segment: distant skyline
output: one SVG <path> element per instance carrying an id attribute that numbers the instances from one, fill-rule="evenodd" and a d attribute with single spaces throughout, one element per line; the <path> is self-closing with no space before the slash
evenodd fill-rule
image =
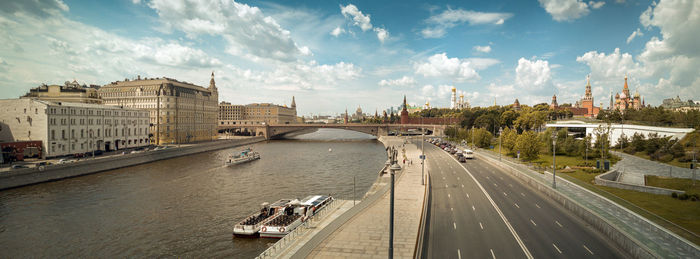
<path id="1" fill-rule="evenodd" d="M 455 86 L 473 106 L 507 105 L 518 98 L 521 104 L 549 103 L 555 93 L 559 103 L 573 103 L 584 95 L 586 76 L 590 74 L 595 104 L 608 105 L 610 92 L 620 93 L 627 73 L 631 92 L 639 91 L 648 104 L 659 105 L 665 97 L 700 100 L 700 1 L 596 1 L 564 0 L 463 2 L 459 1 L 329 1 L 137 0 L 93 1 L 51 0 L 5 0 L 0 2 L 0 98 L 16 98 L 42 83 L 55 84 L 76 80 L 81 83 L 102 85 L 127 78 L 163 76 L 206 86 L 213 70 L 220 93 L 220 100 L 238 104 L 265 102 L 289 105 L 295 95 L 299 115 L 340 113 L 347 109 L 352 112 L 359 106 L 367 113 L 399 105 L 405 93 L 410 104 L 420 105 L 428 101 L 435 107 L 449 107 L 450 87 Z"/>

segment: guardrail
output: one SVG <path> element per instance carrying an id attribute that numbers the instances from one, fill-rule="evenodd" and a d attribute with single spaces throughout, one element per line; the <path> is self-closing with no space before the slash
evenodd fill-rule
<path id="1" fill-rule="evenodd" d="M 338 206 L 340 202 L 334 199 L 322 209 L 305 221 L 300 225 L 282 238 L 269 247 L 258 256 L 255 258 L 258 259 L 275 258 L 282 252 L 287 248 L 288 244 L 295 242 L 299 237 L 303 236 L 309 229 L 314 228 L 318 225 L 320 221 L 328 215 L 332 210 Z"/>

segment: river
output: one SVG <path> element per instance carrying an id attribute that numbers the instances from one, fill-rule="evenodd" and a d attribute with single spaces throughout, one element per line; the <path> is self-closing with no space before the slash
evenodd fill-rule
<path id="1" fill-rule="evenodd" d="M 261 153 L 263 159 L 233 167 L 225 167 L 223 161 L 227 155 L 244 147 L 202 153 L 79 177 L 7 190 L 0 192 L 0 258 L 69 257 L 206 257 L 253 258 L 276 241 L 267 239 L 232 238 L 232 229 L 237 222 L 258 210 L 261 203 L 286 198 L 300 198 L 314 194 L 330 194 L 341 199 L 353 199 L 353 175 L 356 179 L 356 192 L 359 199 L 369 189 L 386 159 L 382 144 L 369 135 L 344 130 L 322 129 L 317 132 L 296 137 L 291 140 L 277 140 L 250 145 L 254 150 Z"/>

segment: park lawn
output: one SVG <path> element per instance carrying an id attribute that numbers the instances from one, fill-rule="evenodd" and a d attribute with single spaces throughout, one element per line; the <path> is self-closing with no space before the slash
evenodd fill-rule
<path id="1" fill-rule="evenodd" d="M 647 186 L 652 186 L 671 189 L 680 190 L 685 191 L 688 195 L 696 194 L 700 195 L 700 180 L 693 187 L 693 183 L 692 179 L 672 178 L 662 177 L 650 175 L 645 175 Z M 700 204 L 697 205 L 700 206 Z"/>
<path id="2" fill-rule="evenodd" d="M 679 162 L 677 158 L 675 158 L 672 160 L 668 162 L 664 162 L 656 160 L 651 160 L 650 156 L 646 154 L 646 153 L 642 151 L 643 152 L 637 152 L 633 155 L 647 160 L 649 160 L 659 162 L 661 163 L 679 167 L 683 168 L 687 168 L 691 167 L 689 162 Z M 621 152 L 623 151 L 619 150 L 617 151 Z"/>
<path id="3" fill-rule="evenodd" d="M 594 183 L 594 178 L 599 174 L 592 170 L 588 172 L 581 170 L 566 172 L 560 172 L 560 176 L 611 200 L 670 230 L 696 244 L 700 244 L 700 239 L 696 236 L 689 234 L 676 226 L 665 221 L 659 218 L 660 217 L 682 227 L 696 234 L 700 233 L 700 202 L 695 202 L 688 200 L 683 201 L 673 198 L 668 195 L 661 195 L 609 187 L 596 185 Z M 677 186 L 668 184 L 668 186 Z"/>

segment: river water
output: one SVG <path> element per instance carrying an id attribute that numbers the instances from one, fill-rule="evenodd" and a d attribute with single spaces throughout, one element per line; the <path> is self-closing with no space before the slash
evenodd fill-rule
<path id="1" fill-rule="evenodd" d="M 237 222 L 258 210 L 261 203 L 286 198 L 300 198 L 315 194 L 330 194 L 341 199 L 353 199 L 353 175 L 356 179 L 356 192 L 359 199 L 369 189 L 386 159 L 382 144 L 369 135 L 344 130 L 322 129 L 317 132 L 299 136 L 292 140 L 278 140 L 250 145 L 254 150 L 261 153 L 263 159 L 233 167 L 224 167 L 224 160 L 227 155 L 244 147 L 209 152 L 53 182 L 13 189 L 0 192 L 0 258 L 71 257 L 212 257 L 251 258 L 256 256 L 275 241 L 267 239 L 232 238 L 232 229 Z"/>

